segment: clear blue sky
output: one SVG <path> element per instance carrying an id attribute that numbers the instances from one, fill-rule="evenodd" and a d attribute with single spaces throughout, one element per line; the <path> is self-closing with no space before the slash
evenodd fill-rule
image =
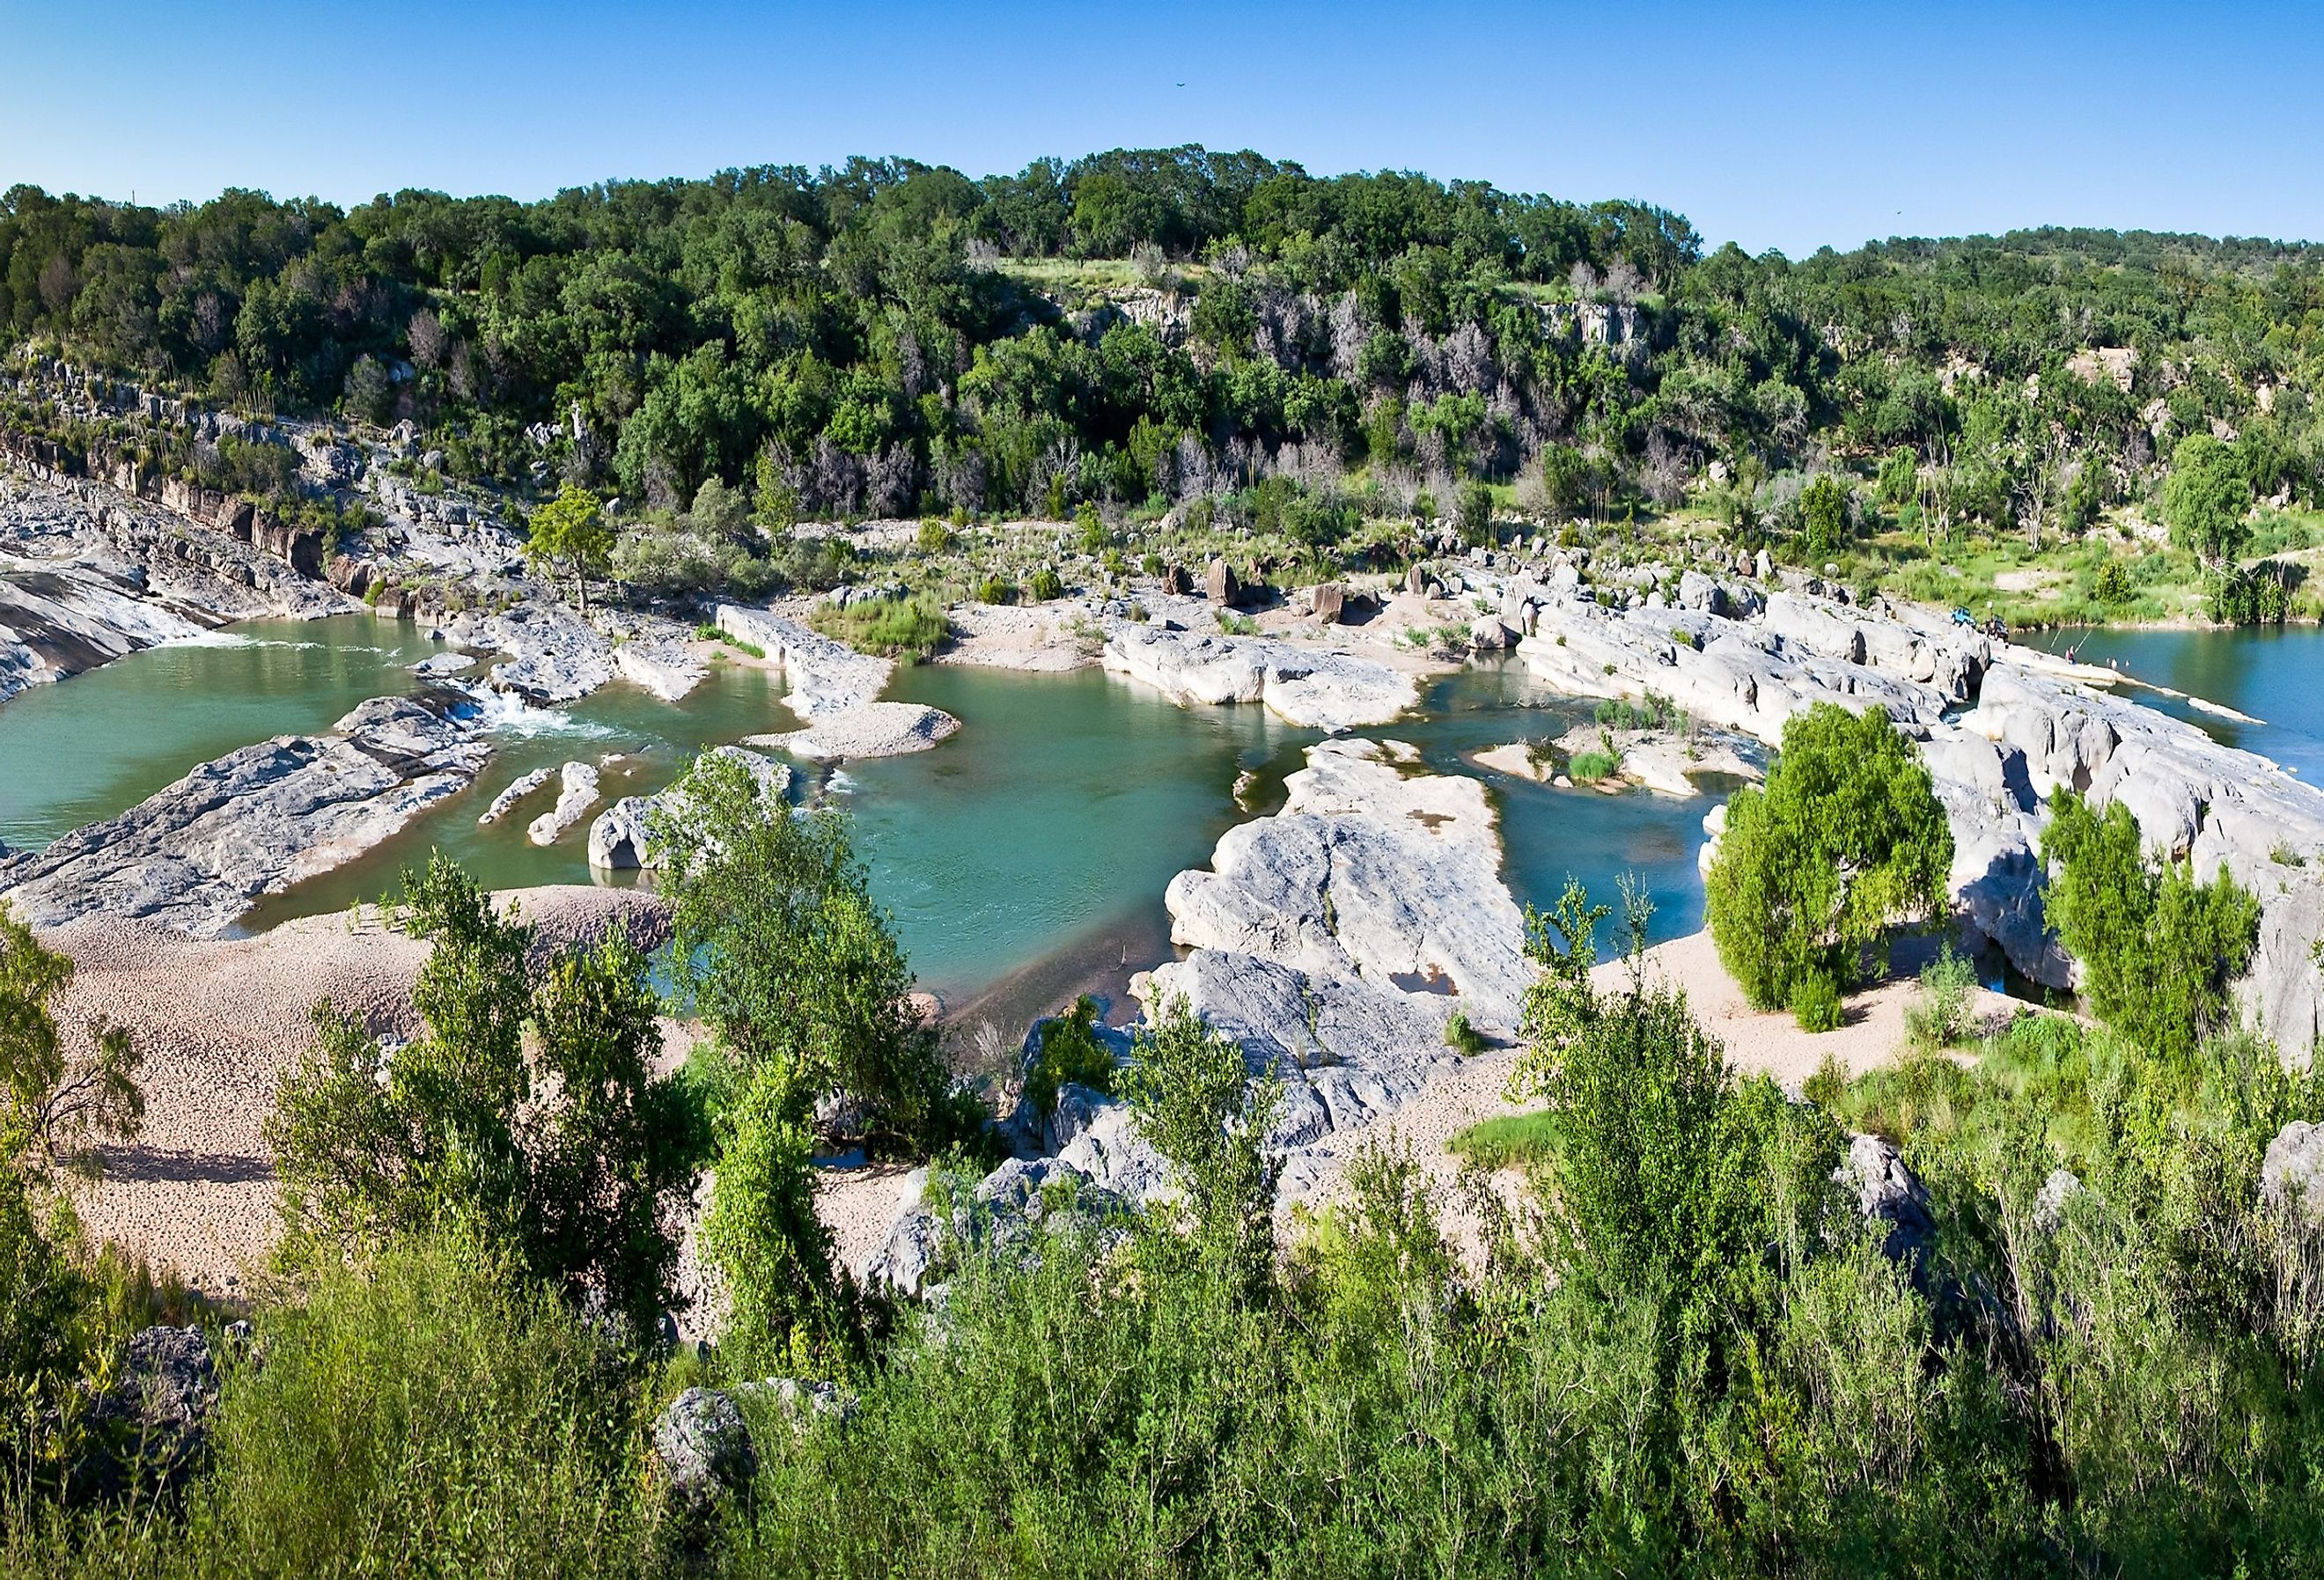
<path id="1" fill-rule="evenodd" d="M 1711 240 L 1803 254 L 1891 235 L 1950 235 L 2047 222 L 2324 238 L 2323 13 L 2293 5 L 985 5 L 441 4 L 0 0 L 0 180 L 161 202 L 238 185 L 350 202 L 402 186 L 532 198 L 603 178 L 697 175 L 739 163 L 833 163 L 853 152 L 903 154 L 984 175 L 1046 154 L 1194 142 L 1298 160 L 1316 174 L 1393 166 L 1572 198 L 1637 197 L 1684 211 Z"/>

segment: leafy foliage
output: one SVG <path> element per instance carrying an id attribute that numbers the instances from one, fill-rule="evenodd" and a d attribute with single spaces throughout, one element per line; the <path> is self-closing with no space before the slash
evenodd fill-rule
<path id="1" fill-rule="evenodd" d="M 1055 1110 L 1059 1087 L 1070 1082 L 1102 1094 L 1112 1093 L 1117 1072 L 1112 1056 L 1094 1034 L 1099 1007 L 1094 998 L 1083 993 L 1065 1014 L 1050 1017 L 1040 1024 L 1036 1054 L 1026 1073 L 1023 1095 L 1042 1113 Z"/>
<path id="2" fill-rule="evenodd" d="M 1859 716 L 1831 704 L 1820 704 L 1787 722 L 1781 753 L 1763 788 L 1740 790 L 1729 803 L 1726 830 L 1706 880 L 1706 915 L 1722 961 L 1756 1008 L 1790 1007 L 1800 983 L 1820 977 L 1841 993 L 1860 978 L 1865 954 L 1899 923 L 1940 916 L 1945 904 L 1952 847 L 1950 827 L 1914 748 L 1877 709 Z"/>
<path id="3" fill-rule="evenodd" d="M 2139 1046 L 2164 1057 L 2189 1057 L 2205 1034 L 2221 1027 L 2229 1005 L 2229 984 L 2241 975 L 2257 943 L 2260 902 L 2220 871 L 2211 884 L 2198 884 L 2189 864 L 2148 863 L 2135 819 L 2118 799 L 2098 813 L 2062 786 L 2053 793 L 2042 852 L 2054 868 L 2045 893 L 2045 913 L 2082 970 L 2081 990 L 2093 1012 Z"/>
<path id="4" fill-rule="evenodd" d="M 576 1298 L 594 1291 L 648 1333 L 672 1298 L 677 1253 L 666 1220 L 689 1183 L 701 1146 L 698 1116 L 676 1081 L 652 1075 L 650 1059 L 660 1047 L 645 957 L 619 933 L 553 951 L 536 967 L 533 928 L 495 908 L 474 879 L 439 853 L 424 872 L 406 872 L 398 919 L 407 932 L 431 946 L 412 995 L 425 1030 L 390 1055 L 355 1013 L 324 1001 L 315 1008 L 316 1043 L 283 1084 L 265 1130 L 281 1178 L 286 1255 L 312 1263 L 376 1252 L 402 1238 L 446 1228 L 505 1246 L 521 1268 Z"/>

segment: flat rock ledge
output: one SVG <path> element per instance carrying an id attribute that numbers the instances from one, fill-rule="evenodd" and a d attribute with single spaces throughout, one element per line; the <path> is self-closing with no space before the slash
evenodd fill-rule
<path id="1" fill-rule="evenodd" d="M 2238 994 L 2255 1022 L 2291 1058 L 2303 1058 L 2324 1030 L 2324 976 L 2310 946 L 2324 928 L 2324 792 L 2257 754 L 2221 745 L 2193 725 L 2090 687 L 2103 674 L 1978 634 L 1935 610 L 1895 603 L 1863 608 L 1802 589 L 1770 594 L 1760 610 L 1734 619 L 1696 608 L 1609 609 L 1584 589 L 1564 588 L 1537 601 L 1534 631 L 1517 650 L 1539 679 L 1578 695 L 1643 699 L 1649 692 L 1671 699 L 1702 722 L 1778 744 L 1787 719 L 1820 701 L 1883 713 L 1918 743 L 1955 837 L 1951 892 L 1970 947 L 1990 939 L 2023 975 L 2051 987 L 2074 986 L 2074 967 L 2045 925 L 2039 845 L 2050 791 L 2062 784 L 2102 807 L 2118 799 L 2130 808 L 2151 851 L 2192 863 L 2206 878 L 2222 865 L 2263 903 L 2260 945 Z"/>
<path id="2" fill-rule="evenodd" d="M 1487 1036 L 1513 1036 L 1534 972 L 1522 955 L 1523 916 L 1499 876 L 1499 840 L 1483 785 L 1470 778 L 1413 772 L 1418 753 L 1402 744 L 1331 740 L 1309 748 L 1308 767 L 1290 776 L 1283 811 L 1231 829 L 1218 843 L 1211 869 L 1180 873 L 1167 894 L 1175 940 L 1191 952 L 1132 984 L 1151 1021 L 1177 998 L 1241 1047 L 1251 1076 L 1277 1076 L 1285 1094 L 1269 1141 L 1285 1151 L 1278 1199 L 1296 1199 L 1325 1164 L 1334 1132 L 1361 1125 L 1403 1104 L 1459 1057 L 1443 1042 L 1447 1021 L 1457 1007 Z M 991 1227 L 976 1231 L 988 1247 L 1006 1247 L 1015 1221 L 1038 1215 L 1046 1185 L 1073 1180 L 1087 1200 L 1151 1201 L 1173 1189 L 1167 1165 L 1134 1132 L 1126 1104 L 1071 1086 L 1052 1115 L 1019 1115 L 1006 1130 L 1022 1154 L 989 1176 L 973 1193 Z M 961 1236 L 925 1205 L 908 1207 L 861 1272 L 910 1295 L 939 1284 L 946 1242 Z"/>
<path id="3" fill-rule="evenodd" d="M 870 703 L 816 720 L 809 727 L 798 731 L 746 737 L 742 744 L 769 750 L 781 750 L 812 761 L 826 762 L 900 755 L 927 750 L 959 731 L 961 721 L 945 712 L 926 705 L 889 701 Z"/>
<path id="4" fill-rule="evenodd" d="M 1259 703 L 1291 724 L 1335 731 L 1388 723 L 1416 705 L 1419 687 L 1413 677 L 1376 661 L 1270 639 L 1177 631 L 1120 620 L 1110 625 L 1101 661 L 1105 669 L 1153 688 L 1180 705 Z"/>
<path id="5" fill-rule="evenodd" d="M 715 623 L 720 631 L 759 650 L 783 675 L 788 688 L 785 700 L 795 714 L 811 723 L 862 707 L 874 701 L 889 681 L 894 665 L 888 660 L 862 654 L 794 621 L 764 609 L 723 604 L 716 608 Z"/>
<path id="6" fill-rule="evenodd" d="M 0 859 L 0 899 L 36 928 L 52 928 L 94 915 L 142 918 L 199 938 L 225 933 L 254 901 L 353 860 L 393 835 L 427 808 L 468 786 L 492 750 L 473 728 L 469 698 L 432 689 L 415 698 L 375 698 L 359 705 L 322 735 L 285 735 L 237 750 L 200 766 L 118 817 L 69 832 L 44 849 Z"/>

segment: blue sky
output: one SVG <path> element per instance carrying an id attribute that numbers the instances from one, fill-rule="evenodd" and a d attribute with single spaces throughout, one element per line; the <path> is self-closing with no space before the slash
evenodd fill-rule
<path id="1" fill-rule="evenodd" d="M 905 154 L 982 175 L 1048 153 L 1195 142 L 1298 160 L 1315 173 L 1394 166 L 1571 198 L 1637 197 L 1684 211 L 1710 239 L 1798 254 L 1890 235 L 1947 235 L 2050 222 L 2324 238 L 2323 14 L 2287 5 L 853 5 L 391 4 L 0 0 L 0 180 L 155 201 L 208 196 L 230 184 L 350 202 L 402 186 L 532 197 L 610 176 L 695 175 L 748 162 L 834 162 L 853 152 Z"/>

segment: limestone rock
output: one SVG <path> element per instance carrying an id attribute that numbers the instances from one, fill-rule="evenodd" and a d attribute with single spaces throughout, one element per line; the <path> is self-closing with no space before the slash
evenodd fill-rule
<path id="1" fill-rule="evenodd" d="M 528 841 L 537 845 L 550 845 L 573 826 L 598 798 L 601 780 L 597 767 L 582 762 L 567 762 L 562 766 L 560 792 L 555 808 L 535 818 L 527 829 Z"/>
<path id="2" fill-rule="evenodd" d="M 477 820 L 479 826 L 489 826 L 503 818 L 516 803 L 548 783 L 554 771 L 545 766 L 523 773 L 499 793 Z"/>
<path id="3" fill-rule="evenodd" d="M 429 807 L 467 786 L 490 753 L 490 744 L 476 736 L 466 699 L 429 693 L 414 698 L 376 698 L 356 707 L 322 736 L 279 736 L 207 762 L 116 818 L 73 830 L 42 850 L 0 860 L 0 893 L 34 927 L 52 927 L 96 913 L 147 918 L 199 937 L 217 936 L 256 900 L 352 860 L 394 834 Z"/>
<path id="4" fill-rule="evenodd" d="M 749 1428 L 733 1399 L 724 1391 L 696 1387 L 686 1389 L 657 1417 L 652 1431 L 655 1464 L 674 1512 L 692 1518 L 706 1517 L 724 1496 L 746 1494 L 757 1473 L 757 1457 Z"/>
<path id="5" fill-rule="evenodd" d="M 115 1385 L 92 1401 L 85 1422 L 96 1448 L 73 1468 L 73 1490 L 82 1497 L 113 1496 L 141 1483 L 165 1492 L 176 1490 L 194 1472 L 207 1446 L 208 1419 L 218 1400 L 218 1379 L 208 1344 L 198 1327 L 143 1329 L 129 1339 Z"/>
<path id="6" fill-rule="evenodd" d="M 893 668 L 890 661 L 859 653 L 788 618 L 743 605 L 720 605 L 715 614 L 717 628 L 762 651 L 767 660 L 780 669 L 788 685 L 786 703 L 799 717 L 811 721 L 858 708 L 875 700 L 887 683 Z"/>
<path id="7" fill-rule="evenodd" d="M 1213 559 L 1206 568 L 1205 594 L 1210 603 L 1222 607 L 1231 607 L 1240 600 L 1241 594 L 1240 585 L 1232 569 L 1223 559 Z"/>
<path id="8" fill-rule="evenodd" d="M 960 720 L 933 707 L 906 702 L 873 702 L 817 718 L 809 727 L 798 731 L 746 737 L 743 744 L 771 750 L 779 749 L 812 761 L 836 761 L 899 755 L 930 749 L 959 730 Z"/>
<path id="9" fill-rule="evenodd" d="M 2298 1214 L 2310 1223 L 2324 1224 L 2324 1126 L 2298 1120 L 2285 1124 L 2271 1141 L 2263 1158 L 2260 1184 L 2262 1199 L 2277 1209 Z"/>
<path id="10" fill-rule="evenodd" d="M 1306 649 L 1276 640 L 1168 631 L 1123 621 L 1111 625 L 1101 661 L 1106 669 L 1151 686 L 1181 705 L 1259 702 L 1288 722 L 1310 727 L 1338 729 L 1388 723 L 1417 703 L 1418 689 L 1412 678 L 1370 660 Z"/>

